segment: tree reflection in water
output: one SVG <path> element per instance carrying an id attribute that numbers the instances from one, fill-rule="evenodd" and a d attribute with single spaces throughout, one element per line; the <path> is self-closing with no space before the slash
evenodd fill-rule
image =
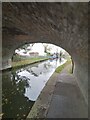
<path id="1" fill-rule="evenodd" d="M 36 100 L 46 83 L 54 71 L 60 64 L 65 63 L 66 60 L 59 60 L 55 59 L 57 60 L 48 60 L 44 62 L 37 64 L 36 64 L 21 68 L 15 71 L 14 70 L 5 72 L 3 72 L 2 77 L 2 95 L 3 103 L 2 110 L 4 114 L 3 113 L 3 118 L 14 118 L 19 119 L 26 118 L 26 117 L 30 111 L 33 105 L 35 100 Z M 33 101 L 31 101 L 32 99 Z"/>
<path id="2" fill-rule="evenodd" d="M 28 98 L 24 96 L 26 86 L 27 87 L 29 87 L 28 81 L 30 81 L 30 79 L 27 79 L 25 76 L 21 77 L 16 74 L 17 73 L 13 71 L 11 74 L 11 72 L 9 73 L 3 73 L 2 78 L 3 82 L 2 87 L 3 88 L 2 93 L 2 104 L 3 102 L 2 108 L 3 114 L 4 112 L 3 118 L 18 118 L 16 119 L 26 118 L 26 117 L 34 103 L 34 102 L 29 100 Z"/>

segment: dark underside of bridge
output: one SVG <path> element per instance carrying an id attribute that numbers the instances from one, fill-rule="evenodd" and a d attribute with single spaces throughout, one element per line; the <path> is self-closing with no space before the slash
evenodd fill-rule
<path id="1" fill-rule="evenodd" d="M 8 62 L 11 58 L 13 54 L 15 49 L 27 43 L 39 43 L 37 42 L 46 43 L 51 43 L 61 47 L 65 49 L 72 56 L 74 63 L 74 74 L 77 80 L 77 82 L 84 96 L 86 103 L 88 100 L 88 3 L 38 3 L 20 3 L 16 2 L 12 3 L 8 2 L 9 3 L 2 3 L 2 45 L 3 49 L 2 53 L 3 57 L 3 66 L 1 67 L 5 68 L 9 67 L 9 62 Z"/>

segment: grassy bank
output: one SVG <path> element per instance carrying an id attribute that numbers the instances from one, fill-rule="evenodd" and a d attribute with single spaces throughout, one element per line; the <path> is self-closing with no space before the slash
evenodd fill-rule
<path id="1" fill-rule="evenodd" d="M 17 68 L 25 66 L 31 64 L 43 61 L 49 59 L 47 58 L 29 58 L 31 59 L 27 59 L 15 62 L 12 62 L 12 68 Z"/>
<path id="2" fill-rule="evenodd" d="M 67 59 L 67 63 L 66 61 L 63 65 L 60 65 L 55 71 L 56 73 L 60 73 L 67 65 L 72 64 L 70 63 L 72 62 L 70 58 L 68 61 Z M 71 70 L 70 71 L 71 73 Z"/>

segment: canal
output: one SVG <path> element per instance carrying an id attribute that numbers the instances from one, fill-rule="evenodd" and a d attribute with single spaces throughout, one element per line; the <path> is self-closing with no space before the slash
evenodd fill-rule
<path id="1" fill-rule="evenodd" d="M 16 70 L 6 71 L 2 73 L 2 106 L 3 118 L 11 118 L 22 119 L 26 118 L 32 107 L 34 103 L 37 99 L 48 80 L 53 73 L 57 67 L 65 63 L 66 61 L 66 60 L 62 58 L 61 60 L 57 59 L 51 60 L 49 60 L 42 62 L 30 65 L 29 65 L 26 67 L 20 68 Z"/>

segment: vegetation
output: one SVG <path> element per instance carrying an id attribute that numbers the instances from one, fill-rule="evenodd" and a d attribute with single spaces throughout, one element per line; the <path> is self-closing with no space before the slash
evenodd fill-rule
<path id="1" fill-rule="evenodd" d="M 56 73 L 60 73 L 67 65 L 71 63 L 71 59 L 68 59 L 70 60 L 66 60 L 68 61 L 66 62 L 62 65 L 59 66 L 55 71 Z M 71 72 L 71 71 L 72 70 L 68 71 Z"/>
<path id="2" fill-rule="evenodd" d="M 25 58 L 16 54 L 14 54 L 12 58 L 13 63 L 14 62 L 20 61 Z"/>
<path id="3" fill-rule="evenodd" d="M 57 53 L 55 52 L 56 53 L 51 54 L 51 51 L 53 47 L 48 44 L 44 43 L 42 43 L 44 48 L 44 53 L 47 53 L 44 55 L 47 55 L 47 57 L 43 56 L 37 56 L 39 55 L 34 56 L 36 55 L 31 56 L 31 54 L 30 56 L 24 55 L 26 56 L 19 55 L 18 52 L 20 52 L 22 50 L 24 54 L 27 54 L 28 52 L 28 55 L 31 50 L 32 50 L 34 43 L 32 44 L 26 44 L 23 46 L 22 46 L 19 48 L 17 50 L 14 54 L 12 58 L 12 68 L 22 67 L 23 66 L 34 63 L 45 60 L 54 56 L 54 54 L 58 57 L 58 56 L 61 57 L 69 56 L 70 55 L 65 53 L 65 56 L 61 50 L 59 54 L 58 52 L 58 48 L 57 51 L 56 49 Z M 57 73 L 62 70 L 67 63 L 67 62 L 63 65 L 62 65 L 56 69 L 56 71 Z"/>
<path id="4" fill-rule="evenodd" d="M 28 58 L 24 60 L 24 59 L 19 61 L 13 62 L 12 61 L 12 66 L 13 68 L 18 67 L 24 66 L 30 64 L 35 63 L 41 61 L 49 59 L 47 58 L 35 57 L 33 58 Z"/>

